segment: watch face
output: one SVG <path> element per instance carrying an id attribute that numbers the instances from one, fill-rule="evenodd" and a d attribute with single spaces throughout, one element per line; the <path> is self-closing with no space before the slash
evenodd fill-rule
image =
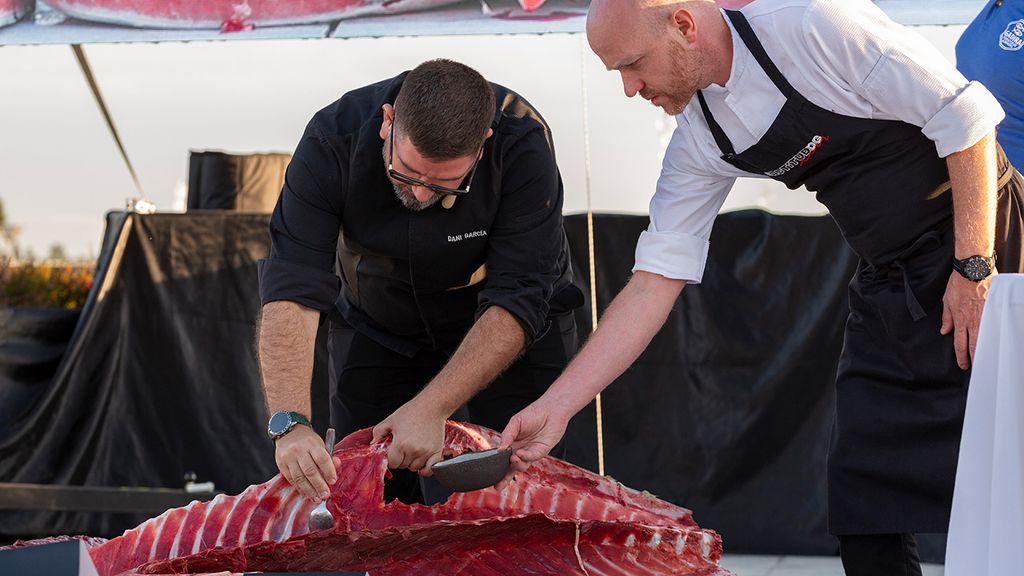
<path id="1" fill-rule="evenodd" d="M 292 424 L 291 416 L 285 411 L 278 411 L 273 414 L 268 424 L 268 433 L 272 436 L 280 435 L 288 431 L 288 430 Z"/>
<path id="2" fill-rule="evenodd" d="M 986 259 L 978 256 L 974 256 L 966 259 L 964 262 L 964 270 L 967 276 L 972 280 L 979 281 L 989 276 L 991 272 L 991 267 Z"/>

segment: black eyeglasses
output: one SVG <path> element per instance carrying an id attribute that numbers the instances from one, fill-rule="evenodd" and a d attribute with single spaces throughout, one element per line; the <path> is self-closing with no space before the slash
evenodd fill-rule
<path id="1" fill-rule="evenodd" d="M 414 186 L 424 187 L 439 195 L 463 195 L 468 193 L 476 170 L 482 154 L 479 151 L 473 165 L 467 176 L 463 180 L 465 183 L 465 188 L 450 188 L 429 183 L 416 179 L 397 171 L 393 167 L 394 128 L 392 127 L 389 137 L 388 170 L 389 176 L 394 180 L 407 185 Z"/>

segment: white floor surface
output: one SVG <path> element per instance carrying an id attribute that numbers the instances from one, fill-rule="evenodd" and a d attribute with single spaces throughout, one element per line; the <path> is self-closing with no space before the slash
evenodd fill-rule
<path id="1" fill-rule="evenodd" d="M 844 576 L 840 559 L 836 557 L 779 556 L 735 555 L 725 554 L 721 562 L 723 567 L 733 572 L 738 576 Z M 929 564 L 923 566 L 923 576 L 943 576 L 943 566 Z"/>

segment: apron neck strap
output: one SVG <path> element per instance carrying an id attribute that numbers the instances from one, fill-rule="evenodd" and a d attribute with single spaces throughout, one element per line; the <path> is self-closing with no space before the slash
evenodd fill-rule
<path id="1" fill-rule="evenodd" d="M 795 90 L 782 74 L 767 54 L 744 15 L 740 11 L 724 10 L 725 13 L 732 23 L 737 32 L 758 63 L 782 94 L 788 99 L 797 94 Z"/>
<path id="2" fill-rule="evenodd" d="M 724 10 L 739 35 L 758 63 L 782 94 L 788 99 L 799 95 L 778 69 L 769 57 L 743 14 L 738 11 Z M 712 114 L 701 91 L 696 92 L 704 116 L 716 143 L 724 155 L 730 157 L 735 156 L 735 150 L 730 140 Z"/>
<path id="3" fill-rule="evenodd" d="M 697 91 L 697 96 L 704 116 L 716 143 L 723 154 L 731 156 L 735 154 L 735 150 L 729 138 L 710 112 L 705 99 L 701 91 Z"/>

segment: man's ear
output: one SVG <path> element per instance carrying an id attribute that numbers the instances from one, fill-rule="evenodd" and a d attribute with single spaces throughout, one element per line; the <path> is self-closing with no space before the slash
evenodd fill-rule
<path id="1" fill-rule="evenodd" d="M 697 21 L 694 13 L 684 8 L 679 8 L 672 13 L 672 23 L 676 33 L 685 41 L 687 48 L 695 45 L 697 38 Z"/>
<path id="2" fill-rule="evenodd" d="M 379 134 L 382 140 L 387 140 L 394 121 L 394 107 L 390 104 L 386 103 L 382 105 L 382 122 Z"/>
<path id="3" fill-rule="evenodd" d="M 489 127 L 485 136 L 485 141 L 490 138 L 493 134 L 493 129 Z"/>

